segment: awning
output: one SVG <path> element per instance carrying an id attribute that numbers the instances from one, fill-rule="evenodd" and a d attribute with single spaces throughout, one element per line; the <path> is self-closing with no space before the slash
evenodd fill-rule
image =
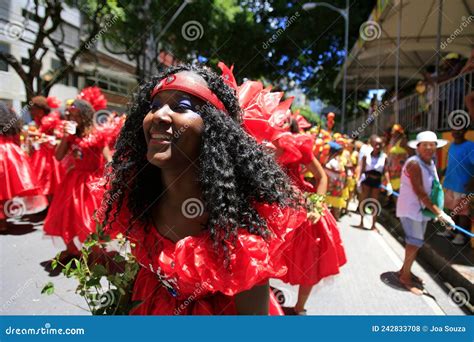
<path id="1" fill-rule="evenodd" d="M 368 20 L 360 28 L 366 28 L 365 33 L 361 33 L 358 40 L 350 52 L 347 62 L 347 89 L 353 89 L 357 88 L 361 90 L 391 88 L 395 85 L 397 39 L 400 4 L 402 2 L 402 11 L 400 31 L 399 74 L 399 87 L 409 82 L 423 78 L 421 73 L 428 65 L 435 65 L 437 44 L 439 0 L 379 0 Z M 474 0 L 443 0 L 440 36 L 440 54 L 443 56 L 451 52 L 457 53 L 463 57 L 468 57 L 474 45 Z M 334 86 L 341 87 L 343 73 L 342 69 L 335 81 Z"/>

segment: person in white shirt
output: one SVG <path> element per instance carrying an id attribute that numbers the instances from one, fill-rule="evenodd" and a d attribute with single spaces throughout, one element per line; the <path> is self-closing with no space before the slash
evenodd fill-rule
<path id="1" fill-rule="evenodd" d="M 359 203 L 359 210 L 361 217 L 360 228 L 364 228 L 363 222 L 364 214 L 366 214 L 366 209 L 370 208 L 373 209 L 371 214 L 373 218 L 371 229 L 375 229 L 376 217 L 379 213 L 381 204 L 377 202 L 380 191 L 380 186 L 382 183 L 382 176 L 385 176 L 388 185 L 387 193 L 391 194 L 390 185 L 390 177 L 386 165 L 387 155 L 382 150 L 383 141 L 379 136 L 372 136 L 370 140 L 371 144 L 371 152 L 363 154 L 360 164 L 360 176 L 358 182 L 360 186 Z"/>
<path id="2" fill-rule="evenodd" d="M 427 223 L 431 218 L 423 213 L 423 209 L 427 209 L 436 215 L 437 219 L 451 226 L 455 224 L 450 216 L 446 214 L 443 210 L 433 203 L 430 197 L 433 187 L 439 180 L 435 165 L 433 160 L 437 149 L 443 146 L 447 143 L 445 140 L 437 139 L 436 133 L 429 131 L 418 133 L 416 140 L 408 141 L 408 146 L 416 150 L 416 155 L 409 158 L 402 169 L 400 193 L 397 203 L 396 216 L 400 218 L 405 235 L 405 257 L 403 265 L 399 273 L 399 282 L 410 291 L 420 296 L 424 293 L 419 287 L 415 286 L 415 282 L 421 283 L 422 281 L 411 273 L 411 268 L 419 249 L 423 244 Z"/>

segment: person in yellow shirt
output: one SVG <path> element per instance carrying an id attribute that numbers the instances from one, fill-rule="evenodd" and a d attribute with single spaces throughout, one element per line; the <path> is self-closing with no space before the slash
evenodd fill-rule
<path id="1" fill-rule="evenodd" d="M 409 150 L 407 144 L 407 140 L 402 126 L 398 124 L 394 124 L 391 131 L 391 137 L 388 144 L 386 150 L 388 158 L 387 159 L 387 167 L 390 177 L 390 182 L 392 186 L 393 190 L 399 192 L 400 187 L 400 183 L 401 171 L 405 162 L 409 156 Z"/>
<path id="2" fill-rule="evenodd" d="M 328 178 L 328 190 L 326 200 L 327 205 L 331 207 L 331 210 L 336 220 L 339 220 L 341 213 L 341 209 L 346 208 L 347 195 L 345 194 L 346 184 L 346 179 L 347 177 L 343 160 L 342 155 L 343 150 L 341 145 L 333 141 L 329 142 L 330 148 L 330 152 L 329 159 L 324 168 Z"/>

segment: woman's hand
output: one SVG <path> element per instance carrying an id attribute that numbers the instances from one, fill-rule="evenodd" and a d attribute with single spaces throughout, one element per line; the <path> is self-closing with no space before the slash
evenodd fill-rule
<path id="1" fill-rule="evenodd" d="M 315 212 L 308 212 L 307 217 L 307 218 L 310 222 L 314 224 L 318 222 L 320 220 L 321 216 L 319 213 Z"/>
<path id="2" fill-rule="evenodd" d="M 77 125 L 77 123 L 73 121 L 64 121 L 63 133 L 64 137 L 67 137 L 76 133 Z"/>
<path id="3" fill-rule="evenodd" d="M 448 229 L 453 229 L 455 223 L 451 216 L 447 215 L 444 211 L 442 211 L 438 214 L 437 219 L 439 220 L 445 224 L 446 224 Z"/>

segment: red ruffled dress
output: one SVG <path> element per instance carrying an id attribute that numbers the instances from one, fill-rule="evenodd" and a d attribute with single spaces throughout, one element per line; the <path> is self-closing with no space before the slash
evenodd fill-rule
<path id="1" fill-rule="evenodd" d="M 93 218 L 93 214 L 100 204 L 102 192 L 98 189 L 104 169 L 105 160 L 103 156 L 103 149 L 107 143 L 106 137 L 100 131 L 94 131 L 85 137 L 70 136 L 69 150 L 68 154 L 71 154 L 71 160 L 73 164 L 65 176 L 54 196 L 44 224 L 44 232 L 48 235 L 62 237 L 65 243 L 70 243 L 76 235 L 82 243 L 90 233 L 94 232 L 95 226 Z"/>
<path id="2" fill-rule="evenodd" d="M 112 122 L 108 123 L 104 125 L 99 128 L 107 138 L 108 140 L 108 145 L 112 155 L 115 151 L 115 145 L 121 130 L 123 126 L 125 121 L 125 117 L 123 116 L 119 116 L 121 117 L 114 117 Z"/>
<path id="3" fill-rule="evenodd" d="M 149 227 L 147 233 L 143 227 L 134 227 L 134 233 L 128 236 L 136 245 L 133 252 L 142 267 L 135 282 L 132 300 L 141 302 L 131 313 L 135 315 L 237 315 L 235 295 L 265 282 L 269 279 L 283 276 L 287 271 L 281 251 L 286 248 L 291 237 L 306 218 L 306 213 L 304 209 L 295 210 L 287 208 L 283 209 L 269 205 L 260 205 L 256 207 L 260 215 L 266 218 L 268 228 L 272 232 L 271 237 L 266 240 L 243 229 L 239 230 L 235 246 L 228 244 L 231 253 L 230 268 L 225 269 L 223 257 L 218 255 L 206 230 L 197 236 L 190 236 L 174 242 L 160 235 L 155 227 Z M 270 314 L 282 314 L 281 309 L 270 290 Z M 116 226 L 125 227 L 125 223 Z"/>
<path id="4" fill-rule="evenodd" d="M 49 142 L 44 142 L 39 145 L 39 150 L 34 150 L 30 158 L 31 165 L 37 176 L 39 186 L 40 186 L 43 195 L 53 195 L 56 191 L 64 176 L 65 172 L 64 166 L 55 157 L 55 148 L 57 147 Z M 52 112 L 41 119 L 38 126 L 39 132 L 47 135 L 53 138 L 55 134 L 54 130 L 59 128 L 61 125 L 61 120 L 58 112 Z"/>
<path id="5" fill-rule="evenodd" d="M 39 194 L 40 190 L 37 184 L 36 178 L 32 171 L 26 155 L 17 143 L 19 140 L 17 136 L 8 136 L 0 135 L 0 210 L 0 219 L 6 219 L 4 207 L 3 206 L 5 202 L 15 197 L 20 197 L 33 196 Z"/>
<path id="6" fill-rule="evenodd" d="M 285 252 L 285 256 L 288 272 L 280 279 L 288 284 L 310 286 L 316 284 L 325 277 L 339 273 L 339 268 L 346 263 L 346 257 L 336 220 L 325 206 L 322 218 L 315 224 L 307 220 L 296 232 L 290 246 Z M 312 136 L 308 134 L 296 134 L 287 133 L 279 137 L 278 144 L 282 152 L 278 158 L 279 162 L 300 190 L 307 192 L 315 192 L 316 188 L 305 180 L 301 172 L 301 165 L 309 164 L 312 160 L 314 141 Z"/>

